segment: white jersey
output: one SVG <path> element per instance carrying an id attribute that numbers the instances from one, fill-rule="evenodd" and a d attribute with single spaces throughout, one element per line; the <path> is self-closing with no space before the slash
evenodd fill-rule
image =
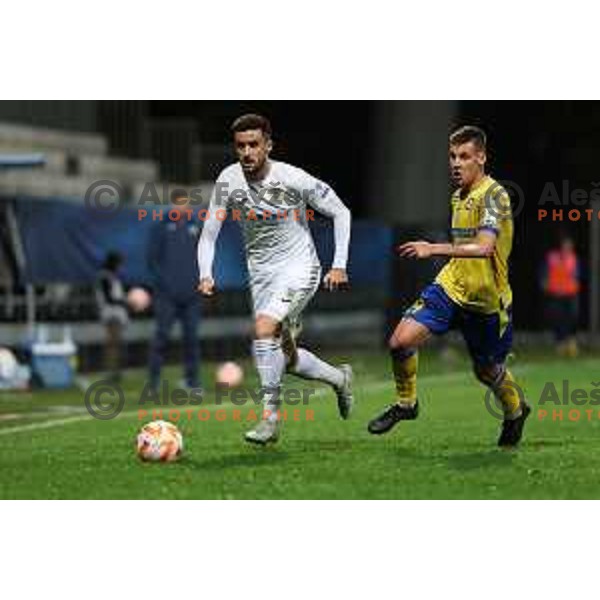
<path id="1" fill-rule="evenodd" d="M 216 239 L 226 213 L 226 219 L 239 221 L 243 230 L 249 274 L 251 283 L 280 273 L 289 275 L 314 272 L 320 265 L 308 224 L 315 210 L 334 219 L 335 252 L 332 268 L 346 269 L 350 236 L 350 212 L 330 187 L 297 167 L 279 161 L 269 161 L 269 171 L 264 179 L 258 182 L 247 181 L 240 163 L 233 164 L 223 170 L 217 180 L 208 209 L 208 214 L 198 246 L 198 261 L 200 278 L 211 277 Z"/>

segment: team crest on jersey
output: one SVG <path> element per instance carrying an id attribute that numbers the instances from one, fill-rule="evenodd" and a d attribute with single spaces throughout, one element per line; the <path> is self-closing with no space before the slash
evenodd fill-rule
<path id="1" fill-rule="evenodd" d="M 476 205 L 476 201 L 473 197 L 469 196 L 463 200 L 458 195 L 454 195 L 451 199 L 452 209 L 455 210 L 464 210 L 469 211 L 473 209 Z"/>
<path id="2" fill-rule="evenodd" d="M 473 198 L 472 197 L 468 197 L 463 203 L 461 207 L 463 209 L 469 211 L 473 209 L 475 204 L 475 202 Z"/>
<path id="3" fill-rule="evenodd" d="M 293 208 L 299 206 L 301 202 L 301 196 L 296 193 L 295 190 L 287 188 L 278 182 L 269 182 L 268 187 L 263 187 L 258 194 L 258 200 L 264 202 L 270 207 L 278 209 L 284 209 Z"/>

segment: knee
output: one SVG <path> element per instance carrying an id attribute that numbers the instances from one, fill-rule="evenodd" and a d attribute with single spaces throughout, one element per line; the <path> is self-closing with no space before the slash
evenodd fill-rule
<path id="1" fill-rule="evenodd" d="M 408 352 L 410 356 L 410 354 L 414 353 L 413 344 L 413 340 L 406 333 L 402 332 L 393 333 L 388 340 L 388 350 L 395 352 Z"/>
<path id="2" fill-rule="evenodd" d="M 263 316 L 258 316 L 255 321 L 255 339 L 266 339 L 278 337 L 280 330 L 280 324 L 271 317 Z"/>
<path id="3" fill-rule="evenodd" d="M 416 349 L 412 347 L 390 347 L 390 354 L 394 362 L 398 361 L 398 362 L 402 363 L 416 354 Z"/>
<path id="4" fill-rule="evenodd" d="M 480 382 L 489 387 L 493 387 L 499 384 L 504 376 L 505 369 L 503 364 L 481 365 L 475 364 L 473 366 L 474 373 L 476 377 Z"/>

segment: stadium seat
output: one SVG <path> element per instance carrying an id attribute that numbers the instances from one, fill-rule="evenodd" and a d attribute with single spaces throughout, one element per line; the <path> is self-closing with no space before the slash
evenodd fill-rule
<path id="1" fill-rule="evenodd" d="M 67 174 L 67 162 L 68 158 L 66 152 L 59 150 L 49 150 L 45 149 L 41 150 L 45 156 L 46 162 L 44 166 L 44 171 L 56 174 Z M 0 155 L 6 154 L 25 153 L 33 153 L 40 152 L 40 149 L 32 145 L 30 146 L 17 146 L 8 144 L 4 142 L 5 143 L 0 144 Z"/>
<path id="2" fill-rule="evenodd" d="M 12 147 L 13 151 L 25 151 L 31 149 L 41 151 L 58 150 L 75 154 L 102 155 L 107 154 L 108 144 L 104 136 L 90 133 L 71 132 L 4 123 L 0 123 L 0 145 Z"/>
<path id="3" fill-rule="evenodd" d="M 83 199 L 92 181 L 88 178 L 78 177 L 70 177 L 45 171 L 34 170 L 30 171 L 10 171 L 0 174 L 0 194 L 6 196 L 28 196 L 54 198 L 58 197 Z"/>
<path id="4" fill-rule="evenodd" d="M 135 160 L 123 158 L 117 158 L 95 155 L 82 155 L 78 157 L 79 169 L 79 174 L 94 180 L 107 179 L 119 181 L 128 183 L 136 181 L 153 182 L 158 178 L 158 167 L 153 161 L 143 160 Z"/>

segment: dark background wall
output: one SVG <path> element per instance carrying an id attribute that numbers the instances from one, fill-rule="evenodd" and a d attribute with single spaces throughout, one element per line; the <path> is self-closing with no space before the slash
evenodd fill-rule
<path id="1" fill-rule="evenodd" d="M 539 307 L 541 296 L 536 279 L 543 256 L 561 228 L 570 232 L 585 262 L 588 252 L 589 223 L 554 223 L 537 221 L 538 201 L 546 183 L 553 182 L 559 190 L 563 179 L 571 186 L 589 190 L 595 181 L 600 182 L 597 163 L 600 158 L 600 104 L 593 102 L 462 101 L 432 102 L 324 101 L 256 101 L 72 101 L 0 102 L 0 121 L 28 122 L 42 126 L 105 132 L 114 154 L 159 159 L 163 178 L 184 182 L 213 178 L 228 160 L 229 125 L 236 116 L 247 111 L 262 112 L 271 118 L 275 133 L 275 157 L 299 165 L 330 182 L 349 205 L 357 218 L 369 217 L 398 227 L 399 237 L 418 235 L 442 236 L 447 226 L 448 208 L 446 135 L 454 126 L 465 123 L 479 123 L 489 134 L 489 170 L 497 179 L 514 181 L 523 191 L 526 201 L 522 213 L 516 217 L 516 233 L 511 275 L 516 298 L 515 320 L 519 328 L 534 328 L 542 325 Z M 582 321 L 587 319 L 586 295 L 584 291 Z M 421 270 L 429 276 L 431 268 L 425 267 Z"/>

